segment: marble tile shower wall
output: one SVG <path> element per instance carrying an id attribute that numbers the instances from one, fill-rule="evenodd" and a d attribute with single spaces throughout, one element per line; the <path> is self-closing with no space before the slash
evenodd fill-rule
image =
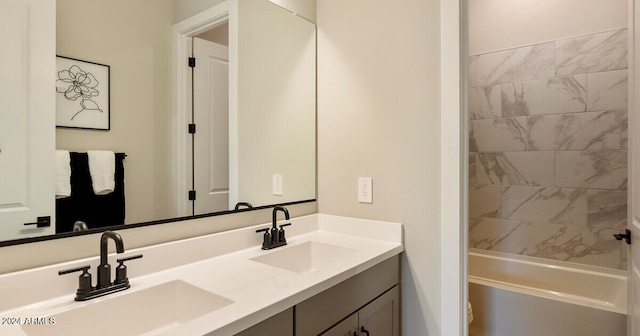
<path id="1" fill-rule="evenodd" d="M 626 268 L 623 244 L 611 237 L 626 226 L 627 186 L 627 29 L 621 29 L 485 54 L 471 56 L 469 66 L 470 162 L 470 247 L 485 249 L 615 268 Z"/>

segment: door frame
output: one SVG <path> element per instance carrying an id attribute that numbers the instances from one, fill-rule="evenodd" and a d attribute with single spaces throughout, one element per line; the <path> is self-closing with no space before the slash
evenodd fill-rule
<path id="1" fill-rule="evenodd" d="M 190 203 L 187 197 L 190 187 L 191 175 L 191 162 L 192 149 L 187 126 L 191 119 L 192 103 L 191 94 L 192 90 L 191 71 L 187 63 L 187 59 L 192 56 L 192 37 L 223 24 L 227 22 L 238 21 L 229 19 L 236 16 L 237 11 L 233 1 L 226 1 L 222 3 L 175 24 L 173 28 L 173 58 L 172 62 L 173 86 L 173 109 L 172 113 L 173 137 L 172 149 L 173 165 L 173 212 L 179 217 L 189 215 Z M 229 73 L 230 147 L 235 141 L 235 118 L 232 118 L 232 111 L 237 111 L 237 63 L 230 60 L 236 60 L 237 48 L 231 41 L 237 41 L 237 26 L 229 24 Z M 235 151 L 230 150 L 230 181 L 233 181 L 232 171 L 234 171 Z"/>
<path id="2" fill-rule="evenodd" d="M 468 294 L 467 262 L 468 244 L 468 148 L 469 134 L 467 130 L 468 118 L 466 88 L 468 49 L 468 31 L 467 0 L 440 0 L 441 28 L 440 54 L 441 64 L 440 84 L 441 90 L 440 102 L 441 132 L 441 151 L 440 156 L 441 174 L 440 195 L 441 201 L 440 242 L 441 303 L 440 302 L 442 334 L 468 336 L 467 310 Z"/>
<path id="3" fill-rule="evenodd" d="M 627 9 L 628 11 L 628 110 L 628 126 L 638 121 L 634 109 L 638 104 L 634 95 L 637 86 L 635 82 L 639 79 L 635 77 L 636 59 L 639 55 L 636 51 L 636 39 L 638 35 L 636 28 L 637 20 L 635 14 L 640 11 L 636 0 L 629 0 Z M 634 186 L 633 175 L 634 164 L 635 164 L 633 155 L 635 147 L 635 142 L 634 138 L 637 136 L 633 131 L 633 127 L 627 127 L 628 133 L 628 165 L 627 184 L 628 188 L 627 199 L 627 227 L 632 231 L 632 241 L 637 242 L 637 236 L 633 236 L 634 230 L 630 227 L 634 226 Z M 628 277 L 627 286 L 627 335 L 633 335 L 633 299 L 638 296 L 633 287 L 634 263 L 631 256 L 634 248 L 630 245 L 626 245 L 627 261 L 627 273 Z M 639 315 L 636 311 L 635 315 Z"/>

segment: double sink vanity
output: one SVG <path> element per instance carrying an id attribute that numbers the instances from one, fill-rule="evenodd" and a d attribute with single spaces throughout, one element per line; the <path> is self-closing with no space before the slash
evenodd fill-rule
<path id="1" fill-rule="evenodd" d="M 292 219 L 286 231 L 286 245 L 273 249 L 263 249 L 263 235 L 255 231 L 272 227 L 270 223 L 152 246 L 129 250 L 108 256 L 108 262 L 115 266 L 117 259 L 123 260 L 143 254 L 144 258 L 129 262 L 127 271 L 129 289 L 84 301 L 74 301 L 79 282 L 74 274 L 58 275 L 60 271 L 90 266 L 89 273 L 101 264 L 99 256 L 0 275 L 0 286 L 8 295 L 0 300 L 0 335 L 13 335 L 270 335 L 333 335 L 339 333 L 332 328 L 347 328 L 349 335 L 369 335 L 363 323 L 363 311 L 370 306 L 386 314 L 394 331 L 390 335 L 398 335 L 398 311 L 399 255 L 403 250 L 401 224 L 315 214 Z M 391 304 L 387 309 L 374 301 L 383 298 Z M 126 229 L 121 234 L 126 249 Z M 115 268 L 110 279 L 116 279 Z M 100 244 L 96 241 L 96 253 Z"/>

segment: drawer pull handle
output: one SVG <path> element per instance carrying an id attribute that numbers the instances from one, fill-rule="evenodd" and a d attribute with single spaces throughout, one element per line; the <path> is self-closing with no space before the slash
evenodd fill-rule
<path id="1" fill-rule="evenodd" d="M 46 227 L 50 227 L 51 223 L 51 217 L 49 216 L 44 216 L 40 217 L 37 217 L 37 222 L 28 223 L 24 223 L 25 227 L 26 226 L 34 225 L 39 228 Z"/>

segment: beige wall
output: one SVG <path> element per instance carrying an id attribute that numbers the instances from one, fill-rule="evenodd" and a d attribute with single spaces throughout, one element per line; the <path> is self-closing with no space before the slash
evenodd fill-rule
<path id="1" fill-rule="evenodd" d="M 174 0 L 174 7 L 175 11 L 174 18 L 174 22 L 179 22 L 204 10 L 221 3 L 225 0 Z M 269 0 L 291 11 L 295 12 L 299 15 L 312 22 L 316 21 L 316 0 Z"/>
<path id="2" fill-rule="evenodd" d="M 226 46 L 230 45 L 229 44 L 229 27 L 228 23 L 223 24 L 223 25 L 216 27 L 196 36 L 196 37 L 212 42 Z"/>
<path id="3" fill-rule="evenodd" d="M 469 55 L 473 55 L 539 43 L 596 32 L 627 27 L 627 0 L 523 0 L 515 1 L 493 0 L 469 0 Z"/>
<path id="4" fill-rule="evenodd" d="M 174 24 L 181 21 L 205 10 L 219 4 L 224 2 L 224 0 L 173 0 L 174 6 Z"/>
<path id="5" fill-rule="evenodd" d="M 402 265 L 403 335 L 454 335 L 441 332 L 441 284 L 440 276 L 441 254 L 449 252 L 441 247 L 440 160 L 440 10 L 439 1 L 407 0 L 392 3 L 381 0 L 318 0 L 317 20 L 318 28 L 318 154 L 318 206 L 321 213 L 403 222 L 406 253 Z M 369 176 L 373 178 L 373 204 L 357 203 L 357 177 Z M 460 246 L 452 245 L 456 255 Z"/>
<path id="6" fill-rule="evenodd" d="M 110 65 L 111 131 L 68 129 L 56 129 L 56 148 L 77 151 L 100 149 L 124 152 L 128 155 L 125 162 L 126 207 L 126 224 L 171 217 L 172 201 L 171 178 L 171 66 L 173 4 L 172 0 L 146 0 L 133 2 L 124 0 L 96 1 L 74 0 L 57 0 L 57 54 L 64 56 Z M 87 15 L 87 13 L 99 13 L 99 15 Z"/>
<path id="7" fill-rule="evenodd" d="M 316 4 L 317 0 L 269 0 L 272 2 L 293 12 L 312 22 L 316 22 Z"/>
<path id="8" fill-rule="evenodd" d="M 231 129 L 231 147 L 237 150 L 237 161 L 231 164 L 231 190 L 237 192 L 237 201 L 255 204 L 274 204 L 315 198 L 316 137 L 315 130 L 316 109 L 315 68 L 316 54 L 315 25 L 264 0 L 240 0 L 238 4 L 237 85 L 237 111 L 230 111 Z M 272 174 L 282 174 L 282 195 L 272 195 Z"/>

